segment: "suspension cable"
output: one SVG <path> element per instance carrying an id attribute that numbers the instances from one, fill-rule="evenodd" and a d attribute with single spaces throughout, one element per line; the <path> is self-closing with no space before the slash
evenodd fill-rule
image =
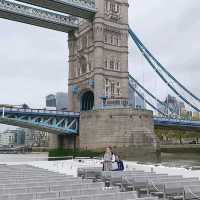
<path id="1" fill-rule="evenodd" d="M 190 187 L 188 187 L 188 190 L 190 194 L 192 194 L 193 197 L 199 199 L 200 199 L 200 195 L 199 197 L 197 194 L 193 193 Z"/>
<path id="2" fill-rule="evenodd" d="M 129 87 L 134 91 L 136 92 L 138 96 L 144 100 L 148 105 L 158 112 L 163 116 L 168 117 L 168 116 L 157 108 L 144 97 L 140 92 L 129 83 Z"/>
<path id="3" fill-rule="evenodd" d="M 176 114 L 174 110 L 165 103 L 160 100 L 157 98 L 149 91 L 143 86 L 130 74 L 129 73 L 129 78 L 135 82 L 140 88 L 143 88 L 141 89 L 145 91 L 145 93 L 146 93 L 153 98 L 156 102 L 161 104 L 162 105 L 166 108 L 168 109 L 169 108 L 172 113 L 172 114 Z"/>
<path id="4" fill-rule="evenodd" d="M 195 95 L 190 91 L 182 84 L 167 70 L 166 69 L 149 51 L 144 45 L 141 41 L 131 29 L 129 26 L 129 33 L 134 36 L 134 37 L 139 44 L 141 45 L 144 50 L 154 61 L 170 78 L 174 81 L 185 91 L 191 96 L 199 102 L 200 102 L 200 98 Z"/>
<path id="5" fill-rule="evenodd" d="M 161 73 L 154 65 L 153 63 L 145 52 L 144 50 L 138 42 L 136 38 L 135 39 L 133 31 L 129 28 L 129 32 L 131 36 L 131 37 L 141 52 L 145 58 L 149 63 L 151 66 L 156 72 L 160 77 L 168 86 L 175 94 L 179 97 L 187 104 L 191 107 L 198 112 L 200 112 L 200 109 L 195 106 L 191 103 L 176 90 L 166 79 Z"/>

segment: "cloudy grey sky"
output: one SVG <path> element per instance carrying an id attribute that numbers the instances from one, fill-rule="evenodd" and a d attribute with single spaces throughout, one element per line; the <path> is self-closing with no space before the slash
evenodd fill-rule
<path id="1" fill-rule="evenodd" d="M 1 19 L 0 20 L 0 89 L 1 93 L 0 98 L 0 103 L 17 104 L 21 104 L 25 102 L 32 107 L 43 107 L 44 103 L 45 95 L 59 91 L 67 91 L 68 67 L 68 57 L 67 34 Z M 199 81 L 200 77 L 200 39 L 200 0 L 130 0 L 129 19 L 131 26 L 145 44 L 174 75 L 190 89 L 200 97 Z M 156 87 L 156 94 L 162 98 L 168 93 L 167 89 L 164 89 L 158 78 L 152 78 L 153 72 L 138 53 L 134 45 L 130 40 L 130 55 L 129 63 L 130 71 L 147 86 L 151 89 Z"/>

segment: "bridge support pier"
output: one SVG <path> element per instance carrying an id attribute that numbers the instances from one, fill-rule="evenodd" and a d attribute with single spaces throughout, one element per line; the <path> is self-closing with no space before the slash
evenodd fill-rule
<path id="1" fill-rule="evenodd" d="M 50 149 L 55 149 L 59 147 L 59 137 L 58 139 L 59 136 L 55 134 L 49 133 L 49 136 L 48 145 Z"/>
<path id="2" fill-rule="evenodd" d="M 137 110 L 130 108 L 118 108 L 114 109 L 97 110 L 86 112 L 81 112 L 80 123 L 80 132 L 79 136 L 80 144 L 80 148 L 84 149 L 99 150 L 103 149 L 106 147 L 111 146 L 121 151 L 125 150 L 130 149 L 140 152 L 145 150 L 155 152 L 159 149 L 159 143 L 155 134 L 154 131 L 153 113 L 151 111 L 141 110 Z"/>
<path id="3" fill-rule="evenodd" d="M 77 136 L 75 135 L 67 136 L 69 135 L 58 135 L 49 133 L 49 148 L 52 149 L 60 148 L 71 149 L 76 149 L 78 144 L 77 141 Z"/>

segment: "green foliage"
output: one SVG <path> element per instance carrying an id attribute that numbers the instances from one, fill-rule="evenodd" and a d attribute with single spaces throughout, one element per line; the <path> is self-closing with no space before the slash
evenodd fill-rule
<path id="1" fill-rule="evenodd" d="M 97 152 L 89 150 L 80 150 L 76 149 L 78 150 L 66 149 L 61 148 L 57 149 L 53 149 L 49 150 L 49 157 L 65 157 L 69 156 L 78 157 L 92 157 L 90 158 L 97 157 L 103 155 L 103 152 Z"/>
<path id="2" fill-rule="evenodd" d="M 200 150 L 199 146 L 195 146 L 197 147 L 190 145 L 192 146 L 187 146 L 187 147 L 183 145 L 182 146 L 182 147 L 174 145 L 175 146 L 169 146 L 168 148 L 166 147 L 161 147 L 161 152 L 164 153 L 183 153 L 181 154 L 187 153 L 191 153 L 200 154 Z"/>
<path id="3" fill-rule="evenodd" d="M 198 140 L 199 137 L 200 139 L 200 133 L 197 131 L 192 131 L 176 130 L 169 130 L 165 129 L 167 130 L 161 129 L 155 129 L 155 132 L 159 139 L 162 141 L 165 139 L 165 141 L 168 137 L 168 139 L 172 139 L 179 140 L 181 144 L 182 142 L 182 140 L 185 139 L 194 139 L 194 138 Z"/>

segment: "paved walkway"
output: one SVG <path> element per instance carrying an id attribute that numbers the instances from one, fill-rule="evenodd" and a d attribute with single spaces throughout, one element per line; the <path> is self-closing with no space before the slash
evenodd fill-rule
<path id="1" fill-rule="evenodd" d="M 0 154 L 0 164 L 4 163 L 9 165 L 16 164 L 27 164 L 38 167 L 50 170 L 51 171 L 57 172 L 69 175 L 73 175 L 76 176 L 77 174 L 77 168 L 80 167 L 98 167 L 102 166 L 99 160 L 93 160 L 89 159 L 83 160 L 78 159 L 61 161 L 48 161 L 48 157 L 47 153 L 42 153 L 38 154 L 32 153 L 34 154 Z M 193 170 L 182 168 L 172 167 L 158 166 L 150 165 L 138 164 L 135 162 L 124 162 L 126 170 L 130 170 L 134 168 L 134 169 L 147 171 L 148 172 L 152 170 L 158 173 L 167 173 L 170 175 L 182 175 L 185 177 L 199 177 L 200 179 L 200 170 Z"/>
<path id="2" fill-rule="evenodd" d="M 17 163 L 23 162 L 38 161 L 47 161 L 48 159 L 48 153 L 32 153 L 30 154 L 0 154 L 0 163 L 10 163 L 10 164 L 18 162 Z"/>

